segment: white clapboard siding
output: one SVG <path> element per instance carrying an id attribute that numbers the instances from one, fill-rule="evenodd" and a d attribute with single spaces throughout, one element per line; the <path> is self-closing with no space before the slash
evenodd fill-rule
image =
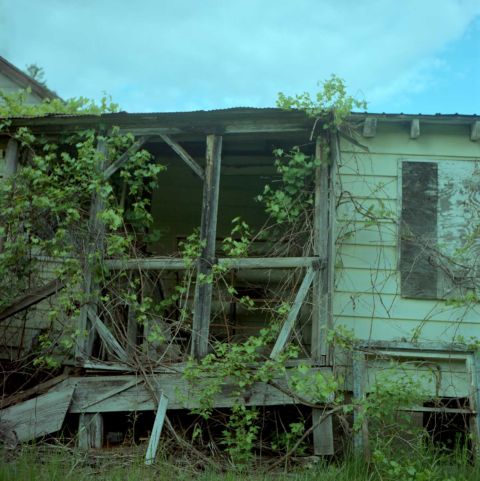
<path id="1" fill-rule="evenodd" d="M 469 141 L 468 126 L 422 126 L 420 137 L 413 140 L 409 138 L 409 125 L 401 127 L 380 123 L 375 138 L 359 138 L 360 142 L 369 148 L 369 152 L 365 152 L 345 140 L 341 141 L 342 153 L 337 182 L 340 189 L 337 193 L 337 199 L 345 199 L 349 194 L 361 209 L 372 205 L 374 211 L 383 206 L 394 216 L 391 222 L 382 221 L 372 225 L 367 216 L 362 217 L 357 208 L 340 205 L 337 212 L 336 232 L 335 289 L 333 307 L 334 323 L 352 329 L 356 338 L 364 340 L 413 340 L 450 342 L 462 336 L 466 339 L 480 336 L 480 309 L 476 307 L 455 308 L 440 300 L 402 298 L 400 289 L 398 236 L 401 207 L 401 190 L 400 167 L 402 161 L 420 161 L 439 162 L 439 172 L 472 172 L 473 161 L 480 158 L 480 144 Z M 450 233 L 446 216 L 439 228 L 440 237 L 445 232 Z M 463 378 L 452 383 L 456 389 L 465 392 Z M 443 182 L 448 182 L 448 176 L 442 176 Z M 340 196 L 342 190 L 348 193 Z"/>
<path id="2" fill-rule="evenodd" d="M 350 193 L 352 196 L 360 198 L 375 198 L 384 200 L 387 199 L 395 200 L 397 197 L 397 176 L 364 176 L 355 174 L 353 175 L 341 175 L 339 181 L 342 190 Z"/>

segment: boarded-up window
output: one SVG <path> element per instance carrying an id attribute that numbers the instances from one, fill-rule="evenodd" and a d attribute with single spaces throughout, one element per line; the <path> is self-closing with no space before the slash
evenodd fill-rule
<path id="1" fill-rule="evenodd" d="M 480 170 L 476 161 L 440 161 L 438 162 L 402 162 L 401 260 L 400 264 L 402 296 L 420 298 L 438 298 L 457 297 L 477 288 L 480 259 Z"/>

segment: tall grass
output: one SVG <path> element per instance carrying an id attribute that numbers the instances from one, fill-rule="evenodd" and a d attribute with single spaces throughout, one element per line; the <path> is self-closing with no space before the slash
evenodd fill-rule
<path id="1" fill-rule="evenodd" d="M 1 452 L 2 462 L 0 466 L 0 481 L 81 481 L 85 480 L 104 481 L 198 481 L 244 481 L 248 480 L 269 481 L 439 481 L 480 481 L 480 468 L 474 465 L 470 455 L 466 452 L 460 451 L 446 455 L 431 450 L 404 452 L 397 456 L 376 450 L 369 464 L 352 458 L 340 462 L 306 462 L 279 472 L 268 473 L 268 462 L 263 466 L 247 467 L 242 471 L 236 471 L 226 465 L 217 471 L 210 469 L 205 471 L 198 466 L 189 465 L 188 458 L 171 460 L 162 455 L 154 466 L 144 466 L 141 452 L 107 450 L 90 454 L 49 446 L 29 446 L 21 448 L 18 452 Z"/>

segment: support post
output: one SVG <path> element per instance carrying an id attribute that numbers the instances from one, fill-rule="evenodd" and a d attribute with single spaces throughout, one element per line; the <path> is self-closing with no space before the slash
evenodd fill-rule
<path id="1" fill-rule="evenodd" d="M 103 447 L 103 417 L 101 413 L 86 413 L 84 414 L 80 414 L 79 420 L 78 443 L 78 447 L 81 449 L 92 449 L 90 448 L 98 449 Z"/>
<path id="2" fill-rule="evenodd" d="M 150 465 L 154 462 L 163 426 L 166 415 L 168 404 L 168 398 L 161 393 L 156 415 L 149 443 L 146 454 L 145 463 L 146 465 Z"/>
<path id="3" fill-rule="evenodd" d="M 17 140 L 11 138 L 7 144 L 5 156 L 5 162 L 4 177 L 8 178 L 12 176 L 17 172 L 18 166 L 18 155 L 19 151 L 18 144 Z"/>
<path id="4" fill-rule="evenodd" d="M 364 456 L 367 460 L 369 456 L 368 422 L 364 415 L 364 410 L 361 403 L 365 398 L 366 392 L 366 375 L 367 377 L 366 361 L 364 353 L 360 351 L 354 351 L 352 364 L 353 378 L 353 394 L 354 400 L 357 404 L 354 410 L 354 421 L 356 429 L 354 436 L 354 451 L 356 456 Z M 358 424 L 361 424 L 359 428 Z"/>
<path id="5" fill-rule="evenodd" d="M 329 214 L 330 210 L 329 197 L 330 165 L 324 156 L 322 142 L 322 137 L 317 137 L 315 152 L 315 159 L 318 164 L 315 173 L 314 225 L 314 254 L 322 260 L 328 259 L 329 225 Z M 329 276 L 328 261 L 325 268 L 316 272 L 313 282 L 313 298 L 311 344 L 311 358 L 326 365 L 328 357 L 328 346 L 326 340 L 329 315 Z M 312 422 L 315 427 L 313 433 L 314 455 L 334 455 L 333 430 L 332 415 L 327 417 L 319 424 L 319 420 L 324 415 L 322 409 L 312 409 Z"/>
<path id="6" fill-rule="evenodd" d="M 5 156 L 5 165 L 3 178 L 7 179 L 15 174 L 17 170 L 18 166 L 18 159 L 19 153 L 18 142 L 14 139 L 10 138 L 7 144 Z M 4 247 L 5 238 L 2 234 L 0 237 L 0 253 L 3 251 Z"/>
<path id="7" fill-rule="evenodd" d="M 215 261 L 215 247 L 218 203 L 221 165 L 221 159 L 222 137 L 212 134 L 207 136 L 206 160 L 203 193 L 202 212 L 200 238 L 203 247 L 197 266 L 197 277 L 195 290 L 191 350 L 192 356 L 197 359 L 204 357 L 208 351 L 208 342 L 212 295 L 212 283 L 204 280 L 209 278 L 212 272 L 212 266 Z"/>
<path id="8" fill-rule="evenodd" d="M 329 206 L 329 165 L 322 152 L 322 140 L 319 136 L 316 142 L 315 155 L 315 159 L 319 164 L 316 169 L 315 174 L 315 182 L 313 247 L 314 255 L 323 260 L 327 259 L 328 253 Z M 314 279 L 312 325 L 311 340 L 311 358 L 326 364 L 327 350 L 326 335 L 328 312 L 328 268 L 317 271 Z"/>
<path id="9" fill-rule="evenodd" d="M 480 353 L 475 352 L 466 359 L 467 370 L 470 376 L 471 391 L 470 400 L 470 408 L 475 411 L 476 415 L 471 416 L 470 425 L 470 430 L 473 440 L 476 463 L 480 458 Z"/>
<path id="10" fill-rule="evenodd" d="M 86 298 L 85 303 L 82 307 L 77 322 L 77 326 L 78 334 L 75 349 L 75 359 L 81 362 L 86 358 L 91 357 L 95 333 L 92 324 L 89 320 L 88 311 L 92 308 L 96 313 L 96 307 L 92 307 L 91 299 L 90 298 L 97 286 L 94 285 L 92 267 L 93 257 L 98 253 L 103 256 L 104 239 L 105 235 L 105 227 L 99 216 L 100 212 L 104 209 L 105 202 L 100 193 L 94 193 L 91 206 L 88 226 L 87 243 L 85 247 L 84 292 Z M 99 173 L 103 173 L 107 164 L 107 147 L 105 138 L 99 137 L 97 144 L 97 151 L 101 158 L 99 165 L 97 167 Z"/>

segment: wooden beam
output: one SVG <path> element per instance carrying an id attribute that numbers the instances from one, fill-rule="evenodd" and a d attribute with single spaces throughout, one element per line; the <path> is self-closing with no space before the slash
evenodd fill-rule
<path id="1" fill-rule="evenodd" d="M 411 139 L 415 139 L 419 138 L 420 134 L 420 120 L 418 119 L 412 119 L 411 123 L 410 124 L 410 137 Z"/>
<path id="2" fill-rule="evenodd" d="M 12 176 L 16 173 L 18 168 L 18 164 L 19 150 L 18 141 L 12 138 L 10 138 L 7 144 L 5 156 L 5 162 L 4 177 L 8 178 Z"/>
<path id="3" fill-rule="evenodd" d="M 187 153 L 183 147 L 176 142 L 167 135 L 165 134 L 160 134 L 160 136 L 179 156 L 197 175 L 203 182 L 205 174 L 201 166 Z"/>
<path id="4" fill-rule="evenodd" d="M 292 306 L 284 323 L 274 346 L 270 355 L 271 360 L 277 358 L 284 348 L 289 339 L 301 307 L 306 297 L 315 275 L 315 271 L 313 267 L 309 267 L 298 291 Z"/>
<path id="5" fill-rule="evenodd" d="M 104 170 L 104 179 L 107 180 L 116 172 L 123 167 L 126 162 L 139 150 L 143 147 L 143 146 L 148 140 L 148 136 L 143 136 L 136 140 L 132 146 L 110 165 Z"/>
<path id="6" fill-rule="evenodd" d="M 470 137 L 471 141 L 476 141 L 480 140 L 480 121 L 476 121 L 471 124 L 471 126 Z"/>
<path id="7" fill-rule="evenodd" d="M 168 403 L 168 398 L 162 393 L 160 394 L 160 398 L 153 427 L 148 446 L 145 459 L 145 464 L 150 466 L 154 462 L 164 422 L 166 415 Z"/>
<path id="8" fill-rule="evenodd" d="M 51 389 L 51 388 L 64 381 L 68 378 L 68 374 L 62 374 L 62 375 L 55 377 L 26 390 L 10 396 L 4 398 L 0 400 L 0 409 L 4 409 L 8 406 L 16 404 L 30 398 L 35 395 L 42 394 Z"/>
<path id="9" fill-rule="evenodd" d="M 65 287 L 64 283 L 57 279 L 56 279 L 43 286 L 38 287 L 29 291 L 28 293 L 12 302 L 9 306 L 0 312 L 0 322 L 27 309 L 55 294 Z"/>
<path id="10" fill-rule="evenodd" d="M 69 386 L 58 391 L 52 391 L 32 399 L 20 403 L 0 411 L 0 419 L 2 424 L 2 428 L 16 433 L 17 440 L 21 442 L 26 442 L 57 431 L 61 428 L 66 414 L 71 402 L 74 390 L 74 386 Z"/>
<path id="11" fill-rule="evenodd" d="M 84 270 L 84 282 L 83 289 L 84 293 L 87 298 L 86 303 L 81 307 L 79 316 L 77 320 L 77 332 L 75 350 L 75 358 L 80 365 L 86 357 L 87 359 L 91 354 L 94 338 L 94 332 L 88 318 L 88 310 L 92 308 L 91 299 L 92 294 L 97 287 L 94 282 L 92 268 L 90 264 L 98 252 L 103 257 L 104 240 L 105 234 L 105 227 L 98 215 L 103 211 L 105 202 L 101 195 L 98 192 L 93 195 L 88 226 L 88 235 L 87 244 L 85 247 L 85 254 L 86 264 Z M 98 138 L 96 150 L 101 157 L 100 163 L 97 167 L 99 173 L 104 172 L 108 162 L 107 155 L 107 148 L 106 139 L 101 136 Z"/>
<path id="12" fill-rule="evenodd" d="M 119 343 L 115 337 L 108 328 L 99 317 L 93 307 L 88 307 L 88 316 L 104 344 L 108 352 L 116 357 L 121 361 L 125 362 L 129 359 L 127 353 Z"/>
<path id="13" fill-rule="evenodd" d="M 363 137 L 368 138 L 372 138 L 376 136 L 377 124 L 377 118 L 371 117 L 367 117 L 364 122 L 363 131 Z"/>
<path id="14" fill-rule="evenodd" d="M 209 278 L 212 272 L 212 266 L 215 261 L 215 246 L 221 162 L 222 136 L 212 135 L 207 135 L 207 142 L 205 176 L 203 194 L 200 240 L 204 247 L 197 265 L 197 278 L 195 288 L 194 306 L 191 349 L 192 356 L 197 359 L 204 357 L 208 352 L 209 328 L 211 311 L 212 283 L 204 280 Z"/>
<path id="15" fill-rule="evenodd" d="M 126 383 L 139 379 L 138 374 L 97 375 L 84 377 L 71 377 L 70 382 L 75 385 L 75 393 L 69 412 L 74 413 L 85 413 L 151 411 L 157 409 L 157 403 L 152 397 L 148 385 L 155 385 L 169 400 L 169 409 L 198 409 L 202 386 L 190 383 L 184 379 L 183 372 L 165 372 L 148 376 L 145 382 L 134 383 L 132 387 L 123 389 Z M 288 376 L 289 368 L 286 375 L 274 379 L 274 385 L 262 382 L 254 383 L 245 394 L 243 400 L 246 406 L 258 406 L 287 405 L 298 404 L 298 398 L 289 395 L 290 390 Z M 221 393 L 216 394 L 212 400 L 214 407 L 219 408 L 229 408 L 238 403 L 239 399 L 235 389 L 235 382 L 229 383 L 227 379 Z M 327 376 L 331 376 L 332 369 L 328 367 L 312 367 L 312 373 L 322 372 Z M 116 394 L 110 395 L 115 389 L 119 390 Z"/>
<path id="16" fill-rule="evenodd" d="M 326 265 L 325 261 L 317 257 L 270 257 L 268 258 L 218 258 L 217 261 L 220 266 L 230 269 L 283 269 L 309 267 L 315 264 L 317 268 L 322 268 Z M 151 257 L 153 258 L 135 259 L 108 259 L 104 261 L 105 267 L 112 270 L 127 269 L 156 270 L 175 270 L 179 271 L 188 269 L 183 260 L 176 258 L 171 258 Z"/>
<path id="17" fill-rule="evenodd" d="M 101 413 L 82 413 L 79 417 L 78 444 L 78 448 L 85 450 L 90 449 L 99 449 L 103 447 L 103 435 L 104 428 L 103 421 L 103 417 Z"/>

